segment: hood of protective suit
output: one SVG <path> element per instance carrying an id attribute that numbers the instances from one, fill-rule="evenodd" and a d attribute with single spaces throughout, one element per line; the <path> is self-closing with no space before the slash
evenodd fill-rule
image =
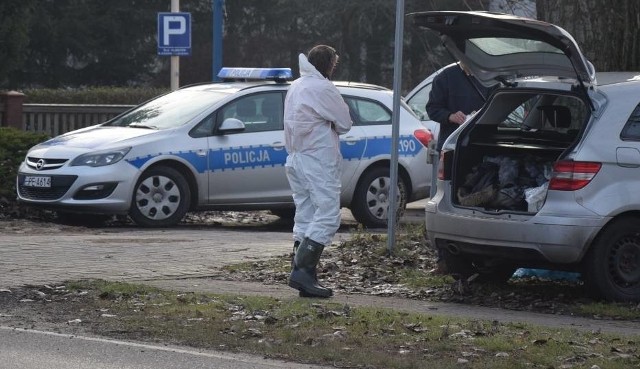
<path id="1" fill-rule="evenodd" d="M 296 152 L 315 153 L 324 158 L 330 160 L 340 156 L 340 151 L 338 135 L 346 133 L 350 130 L 352 123 L 348 107 L 334 84 L 320 73 L 308 60 L 304 54 L 299 54 L 300 77 L 292 83 L 286 96 L 284 110 L 285 145 L 289 153 Z"/>
<path id="2" fill-rule="evenodd" d="M 300 55 L 299 53 L 299 63 L 300 75 L 303 76 L 316 76 L 321 78 L 325 78 L 324 77 L 315 67 L 315 66 L 310 63 L 305 55 L 301 53 Z"/>

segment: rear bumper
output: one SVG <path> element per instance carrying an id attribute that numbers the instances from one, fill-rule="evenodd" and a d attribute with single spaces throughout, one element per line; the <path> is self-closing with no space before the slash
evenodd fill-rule
<path id="1" fill-rule="evenodd" d="M 534 215 L 520 214 L 487 215 L 479 211 L 457 208 L 443 209 L 436 196 L 433 200 L 428 201 L 425 207 L 425 219 L 428 238 L 433 246 L 452 248 L 462 254 L 501 258 L 510 260 L 535 263 L 572 264 L 580 261 L 589 245 L 608 219 L 601 217 L 575 217 L 556 214 L 552 216 L 539 214 Z"/>

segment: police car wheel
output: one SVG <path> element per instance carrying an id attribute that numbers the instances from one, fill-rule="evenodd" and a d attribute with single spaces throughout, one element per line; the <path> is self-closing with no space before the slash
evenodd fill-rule
<path id="1" fill-rule="evenodd" d="M 374 228 L 381 228 L 387 226 L 388 210 L 390 203 L 390 196 L 391 185 L 389 168 L 382 167 L 378 167 L 367 171 L 361 178 L 355 192 L 351 207 L 354 218 L 365 227 Z M 406 208 L 407 198 L 407 187 L 402 177 L 399 177 L 398 182 L 397 200 L 396 204 L 401 209 Z"/>
<path id="2" fill-rule="evenodd" d="M 130 211 L 130 216 L 136 224 L 147 227 L 161 227 L 174 225 L 181 221 L 189 208 L 190 200 L 190 192 L 188 184 L 184 176 L 175 169 L 161 166 L 152 168 L 144 172 L 137 182 L 132 198 L 132 205 Z"/>

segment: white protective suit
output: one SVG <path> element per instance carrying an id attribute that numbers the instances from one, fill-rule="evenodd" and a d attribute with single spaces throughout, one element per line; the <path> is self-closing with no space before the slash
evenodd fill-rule
<path id="1" fill-rule="evenodd" d="M 330 244 L 340 224 L 341 162 L 340 143 L 338 135 L 348 132 L 351 128 L 352 122 L 348 107 L 336 87 L 309 62 L 304 54 L 299 54 L 300 77 L 291 84 L 286 97 L 284 107 L 284 120 L 285 142 L 288 155 L 285 166 L 288 179 L 291 187 L 296 208 L 293 232 L 295 241 L 301 241 L 306 237 L 326 246 Z"/>

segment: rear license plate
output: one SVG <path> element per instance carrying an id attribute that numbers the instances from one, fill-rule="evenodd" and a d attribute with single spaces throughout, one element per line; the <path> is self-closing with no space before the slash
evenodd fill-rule
<path id="1" fill-rule="evenodd" d="M 51 177 L 39 176 L 25 176 L 24 180 L 23 185 L 29 187 L 41 187 L 50 188 L 51 186 Z"/>

